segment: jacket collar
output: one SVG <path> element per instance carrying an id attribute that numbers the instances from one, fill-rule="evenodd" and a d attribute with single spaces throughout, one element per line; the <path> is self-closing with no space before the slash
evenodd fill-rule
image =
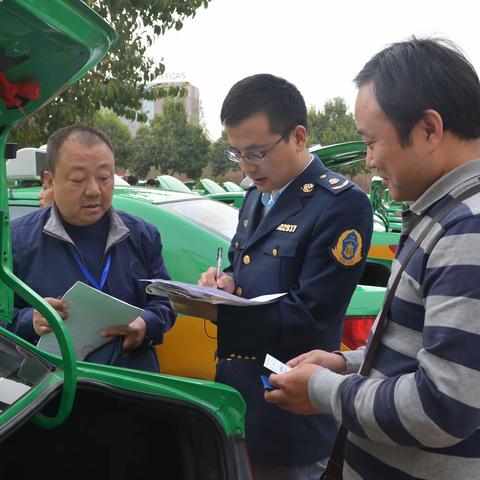
<path id="1" fill-rule="evenodd" d="M 292 216 L 303 208 L 303 202 L 306 197 L 310 197 L 314 193 L 314 189 L 302 189 L 302 186 L 316 183 L 320 174 L 326 170 L 321 161 L 316 156 L 309 166 L 295 178 L 282 193 L 269 212 L 268 212 L 255 230 L 255 220 L 247 228 L 247 235 L 250 237 L 247 242 L 247 247 L 251 245 L 267 234 L 279 225 L 286 219 Z M 248 209 L 244 213 L 244 217 L 254 220 L 261 218 L 261 192 L 257 190 L 251 193 L 253 198 L 249 205 Z"/>
<path id="2" fill-rule="evenodd" d="M 115 210 L 111 207 L 107 213 L 110 221 L 109 226 L 109 232 L 105 248 L 105 253 L 113 245 L 117 243 L 129 235 L 129 229 Z M 46 234 L 51 235 L 63 241 L 70 243 L 74 245 L 74 243 L 65 230 L 58 208 L 54 202 L 51 208 L 50 216 L 43 229 Z"/>
<path id="3" fill-rule="evenodd" d="M 413 203 L 409 208 L 410 211 L 419 216 L 424 214 L 432 205 L 450 193 L 454 197 L 455 197 L 473 183 L 479 179 L 480 175 L 480 160 L 475 160 L 461 165 L 440 178 L 425 191 L 420 198 Z"/>

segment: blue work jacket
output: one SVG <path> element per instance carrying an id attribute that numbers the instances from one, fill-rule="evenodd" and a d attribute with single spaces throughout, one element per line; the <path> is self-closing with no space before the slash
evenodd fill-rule
<path id="1" fill-rule="evenodd" d="M 121 338 L 110 343 L 88 358 L 92 361 L 106 363 L 113 358 L 114 365 L 158 372 L 159 368 L 154 346 L 163 342 L 163 334 L 173 326 L 175 319 L 175 314 L 166 298 L 148 295 L 145 290 L 146 284 L 138 279 L 155 278 L 169 278 L 162 256 L 162 246 L 160 236 L 156 228 L 141 219 L 123 212 L 118 212 L 112 209 L 108 213 L 111 221 L 102 266 L 105 262 L 108 255 L 111 254 L 110 268 L 103 291 L 114 297 L 143 309 L 141 316 L 146 322 L 147 334 L 143 343 L 136 349 L 124 355 L 120 349 Z M 88 283 L 71 252 L 71 245 L 75 246 L 64 228 L 57 208 L 55 206 L 42 209 L 14 220 L 11 225 L 13 262 L 14 273 L 42 297 L 60 297 L 78 281 Z M 39 339 L 33 328 L 33 309 L 16 295 L 13 323 L 2 325 L 34 344 Z"/>

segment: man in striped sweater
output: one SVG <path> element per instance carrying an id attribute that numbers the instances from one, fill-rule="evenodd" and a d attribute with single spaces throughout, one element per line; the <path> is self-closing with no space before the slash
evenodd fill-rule
<path id="1" fill-rule="evenodd" d="M 330 413 L 349 430 L 345 450 L 344 479 L 470 479 L 480 479 L 480 194 L 458 203 L 430 232 L 422 242 L 403 273 L 387 316 L 388 322 L 368 377 L 356 374 L 364 358 L 364 349 L 344 353 L 314 350 L 291 360 L 292 371 L 282 375 L 271 375 L 270 381 L 277 389 L 264 395 L 266 400 L 298 414 Z M 367 166 L 376 169 L 395 200 L 414 201 L 403 216 L 403 231 L 393 268 L 391 280 L 416 239 L 432 217 L 454 198 L 473 185 L 480 183 L 480 82 L 472 66 L 453 44 L 441 40 L 414 39 L 387 47 L 369 61 L 355 79 L 359 89 L 355 109 L 357 127 L 367 146 Z"/>

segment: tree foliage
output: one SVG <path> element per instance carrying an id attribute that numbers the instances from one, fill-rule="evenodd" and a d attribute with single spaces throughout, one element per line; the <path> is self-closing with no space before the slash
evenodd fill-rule
<path id="1" fill-rule="evenodd" d="M 198 178 L 208 161 L 208 149 L 210 143 L 202 127 L 188 122 L 183 103 L 174 99 L 166 99 L 162 115 L 155 117 L 149 126 L 145 126 L 139 129 L 135 138 L 135 152 L 133 157 L 132 168 L 140 176 L 146 175 L 152 166 L 159 169 L 163 174 L 183 173 L 190 177 Z"/>
<path id="2" fill-rule="evenodd" d="M 339 143 L 357 140 L 360 140 L 353 115 L 349 113 L 344 99 L 340 97 L 335 98 L 327 101 L 321 111 L 311 106 L 308 112 L 308 129 L 307 142 L 309 146 L 319 144 L 324 146 Z M 340 173 L 354 175 L 367 170 L 363 161 L 358 163 L 343 167 L 336 168 Z"/>
<path id="3" fill-rule="evenodd" d="M 315 107 L 311 107 L 308 112 L 308 130 L 307 143 L 310 145 L 318 144 L 327 145 L 356 140 L 360 138 L 357 131 L 353 115 L 347 111 L 348 109 L 345 101 L 341 96 L 327 101 L 320 112 Z"/>
<path id="4" fill-rule="evenodd" d="M 117 32 L 118 40 L 105 57 L 96 67 L 32 117 L 21 122 L 12 133 L 12 138 L 24 146 L 39 145 L 45 143 L 49 135 L 59 128 L 76 123 L 90 123 L 96 111 L 103 107 L 109 108 L 119 115 L 132 120 L 146 121 L 146 115 L 140 112 L 142 98 L 153 100 L 173 93 L 164 89 L 148 89 L 149 84 L 165 71 L 164 65 L 146 55 L 146 49 L 153 44 L 154 40 L 170 28 L 181 29 L 186 18 L 193 17 L 199 7 L 208 7 L 209 0 L 83 0 L 93 9 L 109 22 Z"/>
<path id="5" fill-rule="evenodd" d="M 208 162 L 212 168 L 212 175 L 217 176 L 225 174 L 228 171 L 239 171 L 240 169 L 239 164 L 231 161 L 226 158 L 224 154 L 224 151 L 228 146 L 227 138 L 225 130 L 223 130 L 221 137 L 210 145 L 209 149 L 208 158 Z"/>
<path id="6" fill-rule="evenodd" d="M 126 169 L 131 161 L 134 148 L 132 136 L 129 129 L 113 111 L 103 108 L 94 114 L 91 124 L 106 133 L 111 140 L 115 150 L 116 167 Z"/>

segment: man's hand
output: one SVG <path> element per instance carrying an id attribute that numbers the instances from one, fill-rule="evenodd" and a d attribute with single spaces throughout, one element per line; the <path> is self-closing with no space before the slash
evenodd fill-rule
<path id="1" fill-rule="evenodd" d="M 287 410 L 300 415 L 308 415 L 317 414 L 318 412 L 312 405 L 308 396 L 308 384 L 309 380 L 314 373 L 322 367 L 321 366 L 305 363 L 284 374 L 271 374 L 269 378 L 270 383 L 278 389 L 264 392 L 264 399 L 269 403 L 278 405 L 282 409 Z"/>
<path id="2" fill-rule="evenodd" d="M 341 355 L 320 350 L 312 350 L 288 361 L 287 365 L 293 368 L 307 363 L 309 364 L 313 364 L 327 368 L 333 372 L 340 374 L 346 374 L 347 368 L 345 358 Z"/>
<path id="3" fill-rule="evenodd" d="M 200 278 L 198 282 L 199 285 L 214 288 L 220 289 L 229 293 L 233 293 L 235 289 L 235 283 L 234 279 L 230 276 L 222 272 L 217 280 L 216 275 L 216 268 L 210 267 L 206 272 L 202 273 Z"/>
<path id="4" fill-rule="evenodd" d="M 38 336 L 41 336 L 52 331 L 52 329 L 46 318 L 38 311 L 34 309 L 33 318 L 33 326 L 34 330 Z M 67 304 L 63 301 L 55 298 L 47 297 L 43 299 L 52 306 L 56 311 L 59 316 L 65 321 L 68 317 Z"/>
<path id="5" fill-rule="evenodd" d="M 118 326 L 103 331 L 101 335 L 108 337 L 125 336 L 122 347 L 124 351 L 132 350 L 138 347 L 143 342 L 147 332 L 146 324 L 143 318 L 138 317 L 128 325 Z"/>
<path id="6" fill-rule="evenodd" d="M 170 302 L 172 307 L 176 312 L 188 315 L 207 319 L 215 323 L 217 320 L 218 310 L 217 306 L 205 302 L 193 301 L 177 296 L 178 297 L 170 296 Z"/>

